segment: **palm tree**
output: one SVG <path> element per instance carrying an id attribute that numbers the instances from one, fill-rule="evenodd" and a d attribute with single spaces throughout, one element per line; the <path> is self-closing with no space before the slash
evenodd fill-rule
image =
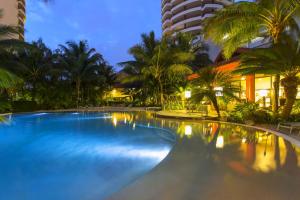
<path id="1" fill-rule="evenodd" d="M 66 46 L 60 44 L 60 53 L 59 60 L 62 64 L 66 70 L 66 74 L 70 79 L 70 80 L 75 83 L 77 107 L 79 107 L 80 98 L 81 90 L 82 83 L 94 77 L 91 76 L 96 74 L 99 67 L 104 61 L 102 55 L 96 52 L 95 48 L 89 48 L 87 41 L 81 41 L 78 43 L 70 41 L 66 43 Z"/>
<path id="2" fill-rule="evenodd" d="M 0 93 L 2 93 L 2 90 L 13 87 L 18 83 L 20 82 L 20 80 L 17 76 L 6 70 L 5 69 L 6 66 L 4 61 L 6 61 L 7 55 L 6 57 L 7 53 L 6 50 L 12 47 L 14 47 L 20 44 L 24 43 L 17 40 L 11 39 L 7 39 L 14 35 L 19 33 L 19 28 L 0 24 L 0 38 L 3 40 L 0 40 L 0 52 L 1 56 L 0 61 Z M 2 16 L 2 10 L 0 10 L 0 19 Z M 0 117 L 0 121 L 4 120 L 2 119 L 4 118 Z M 0 107 L 4 105 L 0 104 Z"/>
<path id="3" fill-rule="evenodd" d="M 33 43 L 29 47 L 25 47 L 21 49 L 16 53 L 14 53 L 11 59 L 14 59 L 12 64 L 11 61 L 7 62 L 8 67 L 7 69 L 13 72 L 24 80 L 25 88 L 28 88 L 31 92 L 31 97 L 33 101 L 36 101 L 36 97 L 38 85 L 42 83 L 42 81 L 46 78 L 47 72 L 51 69 L 53 62 L 53 55 L 51 50 L 45 45 L 41 39 Z"/>
<path id="4" fill-rule="evenodd" d="M 209 67 L 201 69 L 197 72 L 199 78 L 193 80 L 192 82 L 193 88 L 192 93 L 193 95 L 191 100 L 197 103 L 201 102 L 204 98 L 206 98 L 211 102 L 215 109 L 218 115 L 219 118 L 220 116 L 220 110 L 219 106 L 218 97 L 225 99 L 229 98 L 230 99 L 238 99 L 235 95 L 239 90 L 233 86 L 232 86 L 231 82 L 232 78 L 229 74 L 221 72 L 212 67 Z"/>
<path id="5" fill-rule="evenodd" d="M 143 81 L 144 85 L 147 88 L 158 93 L 157 97 L 159 104 L 163 106 L 164 102 L 164 96 L 170 84 L 182 79 L 185 79 L 184 75 L 192 72 L 187 63 L 194 59 L 193 51 L 190 51 L 190 45 L 187 41 L 187 38 L 181 36 L 176 38 L 171 38 L 165 37 L 160 40 L 155 39 L 155 35 L 153 31 L 149 35 L 143 34 L 142 37 L 142 43 L 135 46 L 128 51 L 134 57 L 134 61 L 130 61 L 119 64 L 124 67 L 124 71 L 129 73 L 130 76 L 127 79 Z"/>
<path id="6" fill-rule="evenodd" d="M 256 2 L 239 2 L 229 6 L 217 12 L 215 16 L 207 20 L 204 32 L 206 37 L 210 39 L 216 44 L 221 46 L 224 54 L 226 58 L 230 58 L 237 48 L 245 45 L 258 37 L 269 39 L 273 44 L 277 44 L 282 34 L 287 32 L 291 33 L 299 29 L 296 21 L 296 17 L 300 10 L 300 2 L 296 0 L 261 0 Z M 274 113 L 278 111 L 279 93 L 279 88 L 280 76 L 276 75 L 274 83 L 273 108 Z"/>
<path id="7" fill-rule="evenodd" d="M 300 83 L 300 78 L 297 76 L 300 72 L 300 44 L 299 40 L 296 41 L 290 37 L 282 37 L 281 41 L 272 47 L 270 48 L 263 48 L 253 49 L 241 56 L 241 64 L 240 68 L 236 71 L 237 73 L 248 74 L 262 73 L 267 74 L 278 74 L 282 76 L 281 85 L 283 86 L 286 98 L 286 102 L 282 112 L 282 116 L 285 120 L 289 117 L 296 99 L 298 86 Z"/>

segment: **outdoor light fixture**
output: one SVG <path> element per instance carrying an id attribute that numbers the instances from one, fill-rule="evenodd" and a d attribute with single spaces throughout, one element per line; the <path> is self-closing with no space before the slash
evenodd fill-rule
<path id="1" fill-rule="evenodd" d="M 260 90 L 259 92 L 259 96 L 262 97 L 262 102 L 263 100 L 261 107 L 266 107 L 266 98 L 268 95 L 268 91 L 266 90 Z"/>
<path id="2" fill-rule="evenodd" d="M 245 144 L 247 141 L 246 137 L 245 139 L 244 137 L 242 140 L 242 144 L 243 142 Z"/>
<path id="3" fill-rule="evenodd" d="M 192 134 L 192 126 L 188 125 L 186 126 L 185 127 L 185 135 L 187 136 L 191 136 Z"/>
<path id="4" fill-rule="evenodd" d="M 216 148 L 220 149 L 224 148 L 224 136 L 218 136 L 216 144 Z"/>
<path id="5" fill-rule="evenodd" d="M 192 94 L 191 91 L 187 90 L 186 92 L 185 90 L 185 98 L 187 99 L 191 98 Z"/>
<path id="6" fill-rule="evenodd" d="M 215 87 L 214 89 L 216 92 L 216 96 L 219 97 L 223 96 L 223 92 L 224 88 L 222 87 Z"/>
<path id="7" fill-rule="evenodd" d="M 241 80 L 244 81 L 246 80 L 246 77 L 242 77 Z"/>

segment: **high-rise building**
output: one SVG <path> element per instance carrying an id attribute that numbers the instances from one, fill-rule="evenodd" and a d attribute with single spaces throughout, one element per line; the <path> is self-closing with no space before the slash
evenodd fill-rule
<path id="1" fill-rule="evenodd" d="M 25 1 L 26 0 L 0 0 L 0 7 L 1 11 L 0 24 L 13 26 L 16 27 L 20 27 L 20 33 L 17 35 L 11 36 L 11 38 L 16 39 L 24 40 L 24 30 L 26 14 Z"/>
<path id="2" fill-rule="evenodd" d="M 173 34 L 177 32 L 189 33 L 195 36 L 196 38 L 201 39 L 201 31 L 203 28 L 203 21 L 207 18 L 213 16 L 216 11 L 223 8 L 228 5 L 232 4 L 235 0 L 162 0 L 162 30 L 164 35 L 169 34 Z M 209 55 L 212 60 L 214 60 L 221 50 L 210 41 L 205 41 L 209 46 Z"/>
<path id="3" fill-rule="evenodd" d="M 201 32 L 204 18 L 205 19 L 212 16 L 216 10 L 222 9 L 224 6 L 232 4 L 234 0 L 162 0 L 162 26 L 163 34 L 178 32 L 186 32 L 194 34 L 197 34 Z"/>

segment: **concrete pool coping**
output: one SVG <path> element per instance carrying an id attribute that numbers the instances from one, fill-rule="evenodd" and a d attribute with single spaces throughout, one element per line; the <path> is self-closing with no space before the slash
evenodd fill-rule
<path id="1" fill-rule="evenodd" d="M 236 123 L 222 121 L 218 121 L 213 117 L 206 118 L 196 117 L 197 118 L 191 117 L 184 117 L 168 115 L 162 115 L 158 114 L 159 112 L 148 110 L 146 109 L 149 107 L 95 107 L 91 108 L 87 108 L 71 109 L 49 110 L 43 110 L 31 112 L 23 112 L 26 113 L 35 113 L 48 112 L 52 113 L 59 112 L 152 112 L 154 113 L 156 117 L 168 119 L 174 119 L 183 121 L 186 120 L 190 120 L 194 122 L 208 121 L 211 122 L 229 124 L 252 128 L 266 132 L 268 132 L 276 135 L 285 139 L 295 145 L 299 147 L 300 147 L 300 140 L 290 136 L 284 133 L 267 128 L 259 126 L 254 126 Z M 0 114 L 0 116 L 5 116 L 13 114 L 14 113 L 3 113 L 5 114 Z M 15 113 L 18 114 L 23 114 L 21 113 Z"/>

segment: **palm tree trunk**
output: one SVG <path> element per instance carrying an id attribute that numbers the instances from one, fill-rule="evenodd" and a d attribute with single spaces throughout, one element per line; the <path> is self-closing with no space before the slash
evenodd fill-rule
<path id="1" fill-rule="evenodd" d="M 162 107 L 163 111 L 164 109 L 164 97 L 163 86 L 160 79 L 159 79 L 158 83 L 159 81 L 160 93 L 160 103 Z"/>
<path id="2" fill-rule="evenodd" d="M 36 99 L 36 84 L 34 81 L 32 84 L 32 95 L 31 93 L 32 97 L 32 101 L 34 101 L 35 103 Z"/>
<path id="3" fill-rule="evenodd" d="M 214 99 L 211 99 L 211 100 L 216 111 L 218 115 L 218 119 L 219 118 L 221 117 L 220 112 L 219 105 L 218 104 L 217 97 L 214 97 Z"/>
<path id="4" fill-rule="evenodd" d="M 279 98 L 280 82 L 280 76 L 278 73 L 275 77 L 275 79 L 273 83 L 274 88 L 273 99 L 273 104 L 272 109 L 274 113 L 278 113 L 279 105 Z"/>
<path id="5" fill-rule="evenodd" d="M 286 98 L 286 101 L 283 109 L 282 116 L 284 119 L 288 119 L 291 113 L 297 96 L 299 79 L 298 77 L 287 77 L 282 80 L 282 85 L 283 85 Z"/>

